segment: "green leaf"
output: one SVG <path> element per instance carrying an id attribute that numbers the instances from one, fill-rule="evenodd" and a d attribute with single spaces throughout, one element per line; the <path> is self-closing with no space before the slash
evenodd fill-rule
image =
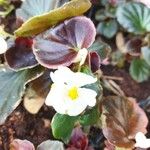
<path id="1" fill-rule="evenodd" d="M 118 29 L 118 25 L 116 21 L 114 20 L 110 20 L 105 22 L 100 22 L 97 27 L 97 33 L 104 35 L 106 38 L 112 38 L 116 33 Z"/>
<path id="2" fill-rule="evenodd" d="M 52 124 L 51 122 L 53 136 L 58 139 L 60 139 L 67 143 L 69 140 L 73 129 L 75 124 L 79 117 L 77 116 L 73 117 L 75 116 L 72 116 L 64 115 L 56 113 L 53 118 L 52 120 Z"/>
<path id="3" fill-rule="evenodd" d="M 53 10 L 48 13 L 42 15 L 36 16 L 30 19 L 22 25 L 19 29 L 15 31 L 16 36 L 21 36 L 23 37 L 35 35 L 40 33 L 51 27 L 68 18 L 81 15 L 88 10 L 91 6 L 91 4 L 89 0 L 74 0 L 72 1 L 67 3 L 61 7 L 58 8 Z"/>
<path id="4" fill-rule="evenodd" d="M 150 66 L 144 61 L 146 60 L 140 59 L 134 59 L 131 63 L 129 71 L 130 71 L 130 76 L 131 74 L 132 78 L 138 82 L 142 82 L 148 80 L 148 79 L 150 76 Z"/>
<path id="5" fill-rule="evenodd" d="M 0 70 L 0 123 L 3 123 L 6 118 L 16 107 L 19 103 L 23 94 L 25 89 L 25 85 L 30 81 L 40 76 L 43 72 L 43 68 L 39 67 L 34 67 L 36 68 L 21 71 L 17 72 L 16 72 L 4 67 L 1 67 Z"/>
<path id="6" fill-rule="evenodd" d="M 98 108 L 99 107 L 95 107 L 91 109 L 86 111 L 84 115 L 82 115 L 79 121 L 81 125 L 86 126 L 92 125 L 96 124 L 100 116 L 100 114 Z"/>
<path id="7" fill-rule="evenodd" d="M 150 48 L 146 46 L 147 47 L 142 47 L 142 49 L 141 49 L 143 57 L 147 64 L 150 66 Z"/>
<path id="8" fill-rule="evenodd" d="M 143 5 L 144 4 L 138 3 L 130 2 L 132 3 L 126 3 L 126 4 L 119 7 L 117 11 L 117 19 L 120 24 L 129 32 L 131 32 L 135 34 L 143 34 L 150 31 L 150 9 Z"/>
<path id="9" fill-rule="evenodd" d="M 102 60 L 103 60 L 108 57 L 109 57 L 110 53 L 111 53 L 111 49 L 109 45 L 99 40 L 98 40 L 96 41 L 95 41 L 91 47 L 88 49 L 91 51 L 96 51 L 99 55 L 101 59 Z"/>

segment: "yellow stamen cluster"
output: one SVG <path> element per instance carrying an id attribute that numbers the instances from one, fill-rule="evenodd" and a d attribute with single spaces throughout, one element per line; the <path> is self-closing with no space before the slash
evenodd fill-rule
<path id="1" fill-rule="evenodd" d="M 78 94 L 78 88 L 77 87 L 73 87 L 69 89 L 68 94 L 68 96 L 72 99 L 70 100 L 74 100 L 77 99 L 79 95 Z"/>

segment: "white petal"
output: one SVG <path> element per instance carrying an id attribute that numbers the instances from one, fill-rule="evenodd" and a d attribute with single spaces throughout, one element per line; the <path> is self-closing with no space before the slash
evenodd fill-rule
<path id="1" fill-rule="evenodd" d="M 150 139 L 147 139 L 145 135 L 141 132 L 138 132 L 135 137 L 136 142 L 135 147 L 145 148 L 143 149 L 148 148 L 150 147 Z"/>
<path id="2" fill-rule="evenodd" d="M 65 91 L 66 93 L 65 85 L 61 84 L 57 85 L 58 84 L 54 84 L 51 89 L 45 101 L 45 104 L 49 106 L 53 106 L 56 111 L 57 112 L 61 114 L 64 114 L 66 109 L 65 104 L 63 100 L 66 94 Z"/>
<path id="3" fill-rule="evenodd" d="M 0 54 L 2 54 L 6 52 L 7 48 L 7 44 L 5 40 L 1 37 L 0 38 Z"/>
<path id="4" fill-rule="evenodd" d="M 68 115 L 71 116 L 76 116 L 80 114 L 86 109 L 87 105 L 83 104 L 78 104 L 80 105 L 75 105 L 69 108 L 67 112 Z"/>
<path id="5" fill-rule="evenodd" d="M 96 99 L 97 93 L 93 90 L 85 88 L 79 88 L 79 95 L 81 100 L 82 98 L 82 101 L 85 101 L 87 105 L 92 107 L 96 105 Z"/>
<path id="6" fill-rule="evenodd" d="M 75 86 L 79 87 L 89 84 L 95 83 L 97 80 L 98 79 L 84 73 L 78 72 L 75 73 L 68 68 L 66 67 L 64 67 L 62 66 L 57 68 L 59 69 L 54 72 L 51 72 L 50 74 L 51 78 L 54 83 L 66 83 L 71 86 Z"/>
<path id="7" fill-rule="evenodd" d="M 84 73 L 78 72 L 77 71 L 74 75 L 74 77 L 72 79 L 72 84 L 78 86 L 76 87 L 81 87 L 85 85 L 95 83 L 97 80 L 98 79 Z"/>
<path id="8" fill-rule="evenodd" d="M 90 89 L 82 88 L 80 88 L 78 89 L 79 95 L 78 99 L 73 101 L 71 100 L 66 100 L 66 102 L 67 114 L 71 116 L 76 116 L 80 114 L 85 110 L 87 106 L 91 106 L 91 107 L 95 106 L 96 102 L 96 97 L 97 93 L 94 91 Z"/>
<path id="9" fill-rule="evenodd" d="M 67 83 L 69 80 L 69 83 L 72 78 L 74 74 L 74 72 L 72 72 L 69 68 L 61 66 L 57 68 L 59 69 L 54 72 L 51 72 L 50 75 L 51 78 L 54 83 L 57 83 L 55 82 L 60 83 Z"/>

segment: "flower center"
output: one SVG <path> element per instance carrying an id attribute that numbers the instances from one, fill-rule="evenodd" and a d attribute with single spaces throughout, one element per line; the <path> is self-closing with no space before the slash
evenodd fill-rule
<path id="1" fill-rule="evenodd" d="M 73 87 L 69 89 L 68 94 L 68 95 L 71 99 L 72 100 L 76 100 L 74 99 L 78 98 L 78 88 L 77 87 Z"/>

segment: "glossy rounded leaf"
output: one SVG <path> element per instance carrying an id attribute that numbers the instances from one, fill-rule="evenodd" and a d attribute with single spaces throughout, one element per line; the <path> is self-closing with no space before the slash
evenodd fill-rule
<path id="1" fill-rule="evenodd" d="M 93 22 L 89 19 L 83 16 L 79 17 L 75 17 L 71 19 L 65 21 L 59 25 L 39 35 L 35 38 L 34 45 L 34 53 L 36 57 L 36 58 L 40 64 L 48 68 L 56 69 L 58 66 L 63 65 L 68 66 L 73 63 L 74 60 L 77 55 L 79 49 L 80 50 L 81 49 L 90 47 L 93 42 L 94 42 L 96 33 L 95 28 Z"/>
<path id="2" fill-rule="evenodd" d="M 77 120 L 78 120 L 78 116 L 73 117 L 75 116 L 62 115 L 57 113 L 56 113 L 53 118 L 52 121 L 51 125 L 52 129 L 53 136 L 58 139 L 60 139 L 64 141 L 64 142 L 68 142 L 71 136 L 71 134 Z"/>
<path id="3" fill-rule="evenodd" d="M 130 3 L 126 3 L 126 4 L 119 7 L 117 11 L 117 19 L 120 24 L 129 32 L 131 32 L 135 34 L 143 34 L 150 31 L 150 9 L 143 5 L 144 4 L 132 2 Z"/>
<path id="4" fill-rule="evenodd" d="M 5 58 L 10 68 L 16 70 L 20 70 L 28 68 L 31 68 L 37 65 L 38 65 L 38 63 L 33 53 L 32 46 L 32 39 L 26 38 L 18 38 L 14 41 L 16 42 L 7 50 L 5 54 Z"/>
<path id="5" fill-rule="evenodd" d="M 81 15 L 88 10 L 91 6 L 91 4 L 89 0 L 73 0 L 60 7 L 42 15 L 36 16 L 32 18 L 31 18 L 26 22 L 18 29 L 15 32 L 16 36 L 32 36 L 38 34 L 55 25 L 68 18 Z"/>
<path id="6" fill-rule="evenodd" d="M 106 22 L 100 22 L 97 27 L 97 33 L 102 35 L 106 37 L 107 38 L 112 38 L 116 33 L 118 29 L 118 25 L 116 21 L 114 20 L 110 20 Z"/>
<path id="7" fill-rule="evenodd" d="M 132 78 L 138 82 L 142 82 L 148 80 L 148 79 L 150 76 L 150 66 L 144 61 L 146 60 L 140 59 L 134 59 L 131 63 L 129 71 L 130 71 L 130 74 Z"/>

